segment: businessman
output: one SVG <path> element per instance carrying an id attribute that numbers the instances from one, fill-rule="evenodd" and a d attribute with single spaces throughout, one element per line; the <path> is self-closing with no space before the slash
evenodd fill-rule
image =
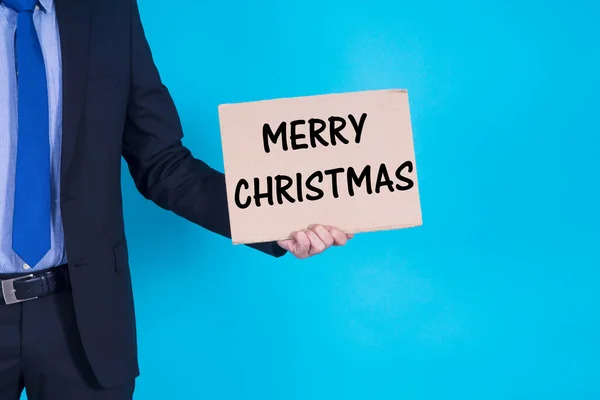
<path id="1" fill-rule="evenodd" d="M 17 400 L 25 387 L 30 400 L 131 400 L 139 371 L 134 306 L 123 217 L 120 175 L 121 156 L 126 160 L 135 184 L 143 196 L 170 211 L 217 234 L 230 237 L 224 176 L 193 156 L 182 144 L 182 129 L 172 99 L 162 83 L 143 30 L 136 0 L 0 0 L 0 400 Z M 334 245 L 343 245 L 352 237 L 332 227 L 316 225 L 293 234 L 290 240 L 252 245 L 255 249 L 277 258 L 288 252 L 301 259 L 314 255 Z M 163 296 L 162 288 L 157 288 L 156 296 Z M 189 290 L 182 281 L 180 290 Z M 165 13 L 173 5 L 166 3 Z M 172 273 L 167 267 L 161 274 Z"/>

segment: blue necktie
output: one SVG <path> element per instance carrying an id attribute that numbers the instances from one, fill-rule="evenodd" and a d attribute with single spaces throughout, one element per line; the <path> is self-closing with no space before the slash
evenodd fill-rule
<path id="1" fill-rule="evenodd" d="M 15 45 L 16 63 L 18 78 L 18 130 L 13 235 L 12 248 L 31 268 L 35 267 L 50 249 L 51 245 L 50 208 L 50 158 L 48 93 L 45 66 L 42 51 L 33 20 L 33 12 L 38 0 L 4 0 L 4 4 L 18 13 L 18 18 Z"/>

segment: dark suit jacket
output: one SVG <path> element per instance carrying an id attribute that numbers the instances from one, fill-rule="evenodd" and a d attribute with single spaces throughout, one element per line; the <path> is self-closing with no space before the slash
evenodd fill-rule
<path id="1" fill-rule="evenodd" d="M 126 238 L 124 232 L 120 175 L 121 155 L 126 160 L 135 183 L 142 195 L 164 208 L 223 236 L 230 237 L 229 221 L 224 176 L 193 156 L 182 144 L 182 128 L 170 94 L 162 83 L 145 36 L 135 0 L 56 0 L 56 4 L 62 51 L 63 83 L 63 142 L 61 168 L 61 206 L 75 310 L 82 343 L 92 369 L 99 383 L 105 387 L 115 386 L 138 375 L 135 317 Z M 285 252 L 274 243 L 264 243 L 252 246 L 273 256 L 282 256 Z"/>

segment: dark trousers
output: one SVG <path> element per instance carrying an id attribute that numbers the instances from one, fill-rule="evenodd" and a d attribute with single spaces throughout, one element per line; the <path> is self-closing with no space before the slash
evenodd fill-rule
<path id="1" fill-rule="evenodd" d="M 0 300 L 0 400 L 18 400 L 24 388 L 29 400 L 132 400 L 135 381 L 115 388 L 105 389 L 98 385 L 87 362 L 79 337 L 75 319 L 71 293 L 63 292 L 17 304 L 6 305 Z M 7 279 L 9 275 L 0 275 L 0 279 Z"/>

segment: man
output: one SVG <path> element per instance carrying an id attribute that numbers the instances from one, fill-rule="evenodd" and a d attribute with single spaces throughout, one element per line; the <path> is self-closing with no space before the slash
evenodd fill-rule
<path id="1" fill-rule="evenodd" d="M 144 32 L 135 0 L 0 0 L 0 281 L 0 400 L 17 400 L 24 387 L 30 400 L 131 399 L 138 370 L 135 321 L 126 237 L 124 233 L 120 177 L 120 158 L 124 156 L 139 192 L 158 205 L 225 237 L 230 235 L 224 176 L 193 157 L 182 144 L 182 131 L 175 107 L 157 72 Z M 344 245 L 351 236 L 331 227 L 313 226 L 277 243 L 262 243 L 251 246 L 276 258 L 288 251 L 303 259 L 334 245 Z"/>

